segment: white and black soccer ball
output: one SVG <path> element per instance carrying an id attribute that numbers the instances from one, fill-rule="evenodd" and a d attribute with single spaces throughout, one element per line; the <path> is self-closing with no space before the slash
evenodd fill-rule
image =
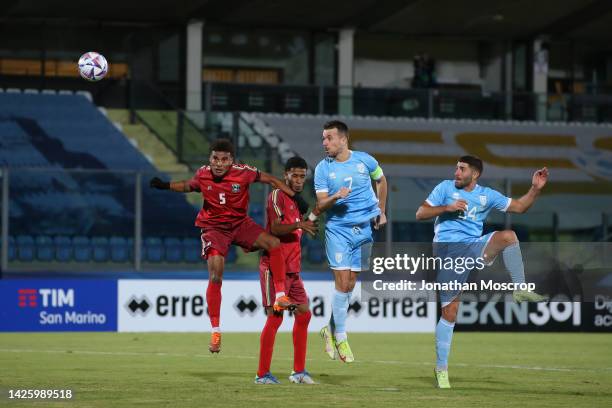
<path id="1" fill-rule="evenodd" d="M 94 51 L 90 51 L 83 54 L 79 59 L 78 66 L 81 77 L 92 82 L 98 81 L 105 77 L 108 71 L 108 63 L 104 56 Z"/>

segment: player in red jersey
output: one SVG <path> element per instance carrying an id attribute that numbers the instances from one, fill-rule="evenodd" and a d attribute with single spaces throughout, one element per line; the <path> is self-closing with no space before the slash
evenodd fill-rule
<path id="1" fill-rule="evenodd" d="M 311 317 L 308 298 L 301 278 L 299 274 L 301 267 L 301 238 L 304 231 L 313 235 L 316 233 L 316 224 L 311 220 L 302 221 L 302 216 L 305 211 L 301 212 L 298 203 L 283 190 L 275 189 L 268 197 L 266 210 L 267 214 L 267 221 L 266 230 L 281 239 L 281 252 L 285 261 L 286 269 L 285 291 L 295 306 L 295 319 L 293 328 L 294 362 L 293 372 L 289 378 L 291 382 L 298 383 L 315 384 L 305 368 L 305 363 L 308 325 Z M 278 384 L 279 382 L 270 372 L 270 368 L 276 333 L 283 320 L 283 311 L 274 311 L 273 306 L 275 295 L 275 286 L 271 285 L 271 279 L 274 275 L 274 270 L 270 271 L 271 260 L 267 253 L 260 259 L 260 279 L 263 302 L 266 311 L 267 319 L 260 338 L 260 349 L 259 366 L 255 380 L 255 384 Z M 286 162 L 284 177 L 286 185 L 297 195 L 303 190 L 307 169 L 307 163 L 301 157 L 292 157 Z"/>
<path id="2" fill-rule="evenodd" d="M 274 271 L 274 285 L 276 289 L 276 298 L 273 307 L 280 311 L 292 305 L 283 290 L 285 282 L 285 265 L 282 255 L 279 239 L 267 232 L 247 215 L 249 200 L 249 185 L 255 182 L 267 183 L 293 197 L 296 195 L 283 181 L 248 165 L 234 163 L 234 147 L 228 139 L 217 139 L 210 147 L 209 165 L 202 166 L 191 180 L 165 182 L 156 177 L 150 181 L 150 187 L 160 189 L 167 189 L 177 192 L 201 192 L 204 201 L 195 223 L 201 230 L 202 258 L 207 260 L 209 276 L 206 298 L 212 329 L 209 352 L 219 353 L 221 344 L 220 321 L 221 289 L 225 258 L 231 245 L 236 243 L 246 251 L 261 249 L 269 252 L 271 270 Z M 307 209 L 309 205 L 298 195 L 295 202 Z"/>

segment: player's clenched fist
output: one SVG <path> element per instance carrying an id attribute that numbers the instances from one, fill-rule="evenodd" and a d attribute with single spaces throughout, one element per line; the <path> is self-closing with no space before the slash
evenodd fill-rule
<path id="1" fill-rule="evenodd" d="M 462 211 L 466 211 L 467 209 L 467 201 L 463 199 L 459 199 L 450 204 L 446 206 L 446 211 L 449 212 Z"/>
<path id="2" fill-rule="evenodd" d="M 318 230 L 318 226 L 317 223 L 310 220 L 306 220 L 304 221 L 300 221 L 298 225 L 298 227 L 312 236 L 315 236 Z"/>
<path id="3" fill-rule="evenodd" d="M 159 177 L 155 177 L 151 179 L 149 184 L 151 188 L 154 188 L 162 190 L 168 189 L 170 188 L 170 184 L 171 183 L 162 181 Z"/>
<path id="4" fill-rule="evenodd" d="M 543 188 L 547 182 L 549 174 L 548 168 L 544 167 L 544 168 L 537 170 L 534 174 L 532 178 L 532 186 L 537 189 L 539 190 Z"/>
<path id="5" fill-rule="evenodd" d="M 339 199 L 343 199 L 345 198 L 349 195 L 351 191 L 349 188 L 345 187 L 341 187 L 338 192 L 336 192 L 335 196 Z"/>

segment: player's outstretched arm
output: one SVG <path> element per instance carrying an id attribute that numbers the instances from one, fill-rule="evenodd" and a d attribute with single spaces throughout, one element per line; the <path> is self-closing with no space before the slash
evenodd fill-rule
<path id="1" fill-rule="evenodd" d="M 280 220 L 274 220 L 271 225 L 271 233 L 278 237 L 289 234 L 298 229 L 301 229 L 309 234 L 313 236 L 316 235 L 318 227 L 316 223 L 310 220 L 306 220 L 297 222 L 290 224 L 281 224 Z"/>
<path id="2" fill-rule="evenodd" d="M 264 172 L 260 172 L 259 182 L 263 183 L 268 184 L 275 188 L 279 189 L 291 197 L 294 197 L 296 194 L 285 182 L 279 179 L 268 173 Z"/>
<path id="3" fill-rule="evenodd" d="M 545 166 L 544 168 L 537 170 L 532 177 L 532 186 L 526 194 L 517 199 L 512 199 L 507 211 L 513 213 L 525 213 L 533 204 L 539 195 L 541 191 L 547 182 L 549 173 L 547 168 Z"/>
<path id="4" fill-rule="evenodd" d="M 260 176 L 259 181 L 263 183 L 269 184 L 275 188 L 279 189 L 285 193 L 289 196 L 295 199 L 301 214 L 305 214 L 308 210 L 309 205 L 303 197 L 299 193 L 295 193 L 285 182 L 275 177 L 268 173 L 260 172 Z"/>
<path id="5" fill-rule="evenodd" d="M 429 203 L 425 202 L 417 209 L 416 216 L 416 220 L 426 220 L 437 217 L 446 212 L 467 211 L 467 203 L 464 199 L 460 199 L 455 201 L 451 205 L 437 206 L 431 206 Z"/>
<path id="6" fill-rule="evenodd" d="M 170 190 L 176 192 L 181 192 L 185 193 L 193 191 L 188 180 L 174 181 L 166 182 L 157 177 L 155 177 L 150 180 L 149 186 L 152 188 L 163 190 Z"/>

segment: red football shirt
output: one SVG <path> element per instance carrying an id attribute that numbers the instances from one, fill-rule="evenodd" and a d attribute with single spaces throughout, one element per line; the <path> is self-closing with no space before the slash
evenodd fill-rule
<path id="1" fill-rule="evenodd" d="M 266 206 L 267 221 L 266 226 L 266 230 L 271 233 L 271 225 L 274 220 L 280 220 L 281 224 L 292 224 L 301 220 L 300 212 L 295 200 L 277 188 L 269 194 Z M 281 244 L 282 255 L 286 262 L 286 272 L 292 272 L 299 273 L 301 269 L 301 239 L 303 232 L 300 228 L 290 233 L 279 237 Z M 265 252 L 259 263 L 267 269 L 269 266 L 269 256 Z"/>
<path id="2" fill-rule="evenodd" d="M 242 164 L 233 164 L 229 171 L 221 179 L 216 181 L 208 165 L 200 167 L 188 184 L 193 190 L 201 192 L 204 200 L 203 205 L 196 219 L 195 225 L 202 228 L 211 227 L 226 229 L 232 229 L 235 223 L 244 219 L 247 215 L 249 203 L 249 185 L 259 180 L 260 174 L 258 168 Z"/>

